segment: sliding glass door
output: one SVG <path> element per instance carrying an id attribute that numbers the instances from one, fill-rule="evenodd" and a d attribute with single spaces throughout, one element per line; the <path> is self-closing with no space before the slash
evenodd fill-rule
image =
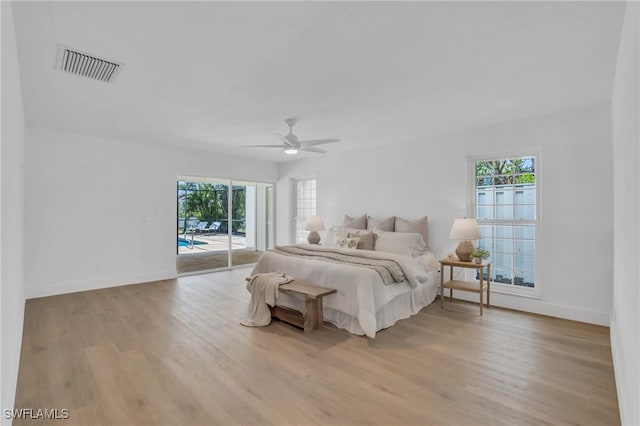
<path id="1" fill-rule="evenodd" d="M 273 185 L 264 183 L 237 181 L 222 179 L 183 178 L 178 181 L 178 219 L 177 268 L 179 273 L 202 271 L 255 263 L 263 251 L 273 247 Z"/>

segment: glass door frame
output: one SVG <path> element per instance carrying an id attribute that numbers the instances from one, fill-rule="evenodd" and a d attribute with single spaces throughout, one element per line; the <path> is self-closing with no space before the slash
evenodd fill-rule
<path id="1" fill-rule="evenodd" d="M 225 270 L 239 267 L 243 267 L 247 264 L 233 265 L 233 187 L 235 182 L 243 186 L 255 185 L 256 189 L 254 197 L 258 198 L 258 190 L 264 190 L 264 209 L 271 210 L 262 215 L 265 221 L 263 229 L 265 235 L 260 238 L 258 236 L 259 225 L 255 227 L 255 245 L 257 250 L 259 245 L 258 241 L 263 241 L 264 251 L 270 248 L 270 239 L 273 239 L 272 243 L 275 242 L 276 229 L 275 212 L 275 197 L 276 187 L 275 182 L 256 181 L 213 177 L 190 176 L 186 175 L 178 175 L 176 179 L 176 190 L 179 190 L 179 182 L 191 182 L 208 183 L 226 185 L 228 189 L 227 194 L 227 267 L 215 268 L 215 270 Z M 254 216 L 257 223 L 259 215 L 258 212 L 258 201 L 254 202 L 256 212 Z M 266 194 L 269 187 L 271 188 L 271 200 L 269 204 Z M 178 209 L 176 209 L 176 224 L 179 224 L 179 216 Z M 271 220 L 271 224 L 267 223 L 269 217 Z M 188 220 L 185 217 L 185 227 Z"/>

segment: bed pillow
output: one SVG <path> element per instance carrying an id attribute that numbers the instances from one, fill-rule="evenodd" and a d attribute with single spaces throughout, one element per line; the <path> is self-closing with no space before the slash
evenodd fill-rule
<path id="1" fill-rule="evenodd" d="M 324 239 L 322 240 L 322 244 L 326 246 L 332 247 L 336 245 L 335 244 L 337 237 L 337 231 L 342 227 L 336 226 L 331 226 L 326 232 Z"/>
<path id="2" fill-rule="evenodd" d="M 395 220 L 396 220 L 395 216 L 391 216 L 387 218 L 377 219 L 371 216 L 367 216 L 367 230 L 373 230 L 378 229 L 384 231 L 393 232 L 395 227 Z"/>
<path id="3" fill-rule="evenodd" d="M 428 217 L 424 216 L 416 219 L 406 219 L 398 217 L 395 218 L 395 232 L 408 233 L 419 233 L 422 237 L 425 243 L 428 241 Z"/>
<path id="4" fill-rule="evenodd" d="M 349 236 L 349 234 L 373 234 L 373 231 L 358 229 L 347 227 L 341 226 L 343 227 L 335 227 L 335 231 L 337 239 L 338 238 L 344 238 Z"/>
<path id="5" fill-rule="evenodd" d="M 374 251 L 375 240 L 373 232 L 358 232 L 356 233 L 348 233 L 348 238 L 359 238 L 359 242 L 356 249 L 365 250 L 369 250 Z"/>
<path id="6" fill-rule="evenodd" d="M 387 232 L 383 231 L 376 231 L 377 237 L 375 245 L 375 250 L 378 251 L 408 255 L 413 257 L 422 255 L 426 249 L 426 244 L 420 233 Z"/>
<path id="7" fill-rule="evenodd" d="M 366 214 L 355 218 L 348 215 L 344 215 L 343 226 L 350 228 L 363 230 L 367 229 L 367 215 Z"/>
<path id="8" fill-rule="evenodd" d="M 358 244 L 360 240 L 360 238 L 339 238 L 336 243 L 336 247 L 340 248 L 353 249 L 357 249 Z"/>
<path id="9" fill-rule="evenodd" d="M 355 234 L 352 236 L 357 237 L 361 234 L 372 233 L 371 231 L 357 229 L 340 226 L 333 226 L 328 230 L 324 240 L 324 245 L 331 247 L 335 247 L 338 239 L 343 238 L 348 238 L 350 234 Z"/>

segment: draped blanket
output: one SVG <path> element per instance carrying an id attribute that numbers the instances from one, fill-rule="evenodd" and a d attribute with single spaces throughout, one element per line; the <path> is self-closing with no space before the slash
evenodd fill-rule
<path id="1" fill-rule="evenodd" d="M 339 264 L 347 264 L 359 267 L 371 269 L 379 275 L 385 285 L 395 284 L 405 282 L 407 277 L 401 265 L 396 260 L 389 258 L 372 257 L 367 255 L 365 251 L 357 250 L 338 250 L 329 248 L 315 247 L 307 245 L 295 245 L 291 246 L 277 246 L 274 251 L 279 254 L 304 258 Z"/>
<path id="2" fill-rule="evenodd" d="M 271 321 L 271 314 L 269 306 L 275 306 L 278 295 L 279 286 L 293 281 L 293 277 L 279 272 L 272 272 L 268 273 L 260 273 L 251 276 L 247 283 L 247 289 L 251 294 L 250 314 L 249 318 L 240 322 L 240 324 L 248 327 L 263 326 L 269 325 Z"/>

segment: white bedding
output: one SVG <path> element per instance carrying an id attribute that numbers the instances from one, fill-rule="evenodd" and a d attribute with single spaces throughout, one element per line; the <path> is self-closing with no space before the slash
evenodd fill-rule
<path id="1" fill-rule="evenodd" d="M 331 263 L 310 259 L 288 256 L 268 251 L 262 255 L 251 274 L 271 272 L 284 272 L 294 277 L 320 286 L 337 289 L 337 293 L 324 298 L 324 319 L 354 334 L 365 334 L 373 339 L 377 331 L 388 327 L 401 319 L 408 318 L 433 301 L 437 294 L 437 263 L 434 255 L 430 252 L 416 258 L 395 254 L 367 251 L 368 254 L 394 259 L 402 265 L 406 274 L 411 276 L 410 282 L 385 285 L 376 271 L 356 266 Z M 299 310 L 303 309 L 303 302 L 297 298 L 281 293 L 276 304 Z"/>

